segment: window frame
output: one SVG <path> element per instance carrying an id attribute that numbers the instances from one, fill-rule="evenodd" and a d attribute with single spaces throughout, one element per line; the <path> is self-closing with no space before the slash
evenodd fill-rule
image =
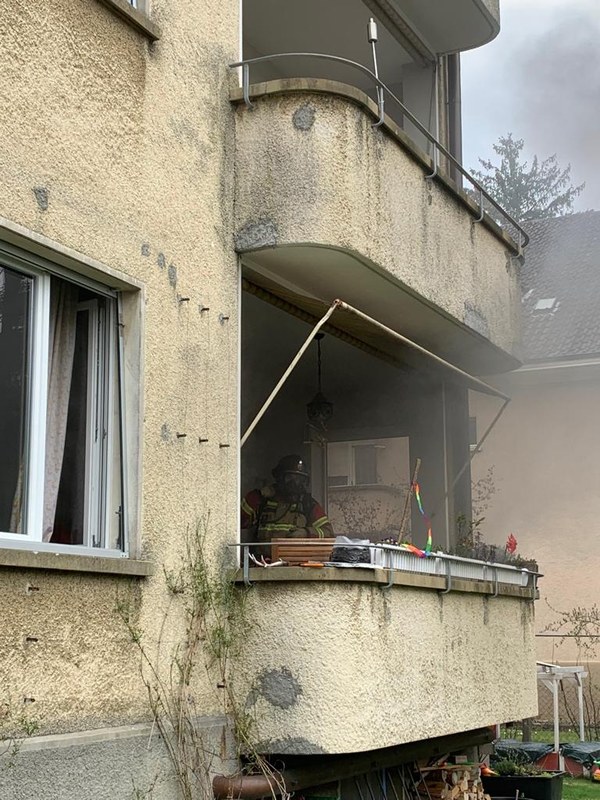
<path id="1" fill-rule="evenodd" d="M 125 391 L 121 293 L 94 279 L 71 271 L 51 262 L 35 263 L 39 259 L 30 259 L 27 253 L 15 252 L 0 241 L 0 265 L 33 279 L 32 296 L 29 312 L 29 322 L 25 435 L 26 468 L 24 474 L 23 533 L 0 532 L 0 548 L 112 558 L 130 558 L 126 486 L 124 478 L 127 468 L 127 444 L 124 434 Z M 52 276 L 89 290 L 112 301 L 107 307 L 105 334 L 107 342 L 113 334 L 112 356 L 104 380 L 104 392 L 109 395 L 110 380 L 116 377 L 119 408 L 119 428 L 117 432 L 120 452 L 120 480 L 121 499 L 119 540 L 123 549 L 90 545 L 89 515 L 86 507 L 85 545 L 46 542 L 42 541 L 45 480 L 45 453 L 50 315 L 50 288 Z M 104 486 L 97 508 L 102 527 L 101 534 L 104 539 L 107 500 Z M 115 408 L 109 400 L 104 409 L 105 418 Z M 105 451 L 110 452 L 110 444 Z"/>

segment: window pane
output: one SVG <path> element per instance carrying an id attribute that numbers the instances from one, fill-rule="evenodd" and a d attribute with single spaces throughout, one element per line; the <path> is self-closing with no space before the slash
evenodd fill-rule
<path id="1" fill-rule="evenodd" d="M 84 529 L 86 490 L 86 443 L 88 428 L 87 411 L 88 383 L 88 341 L 89 311 L 82 310 L 77 313 L 75 326 L 76 330 L 68 404 L 68 411 L 64 445 L 64 449 L 53 531 L 51 541 L 57 543 L 84 544 Z"/>
<path id="2" fill-rule="evenodd" d="M 2 455 L 0 462 L 0 530 L 5 532 L 24 533 L 24 489 L 26 481 L 26 444 L 28 377 L 28 344 L 30 332 L 30 307 L 34 279 L 0 266 L 0 420 L 0 451 Z"/>

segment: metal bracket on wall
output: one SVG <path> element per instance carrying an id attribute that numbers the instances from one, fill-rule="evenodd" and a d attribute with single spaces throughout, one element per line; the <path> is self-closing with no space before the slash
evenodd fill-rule
<path id="1" fill-rule="evenodd" d="M 446 594 L 450 592 L 452 588 L 452 582 L 451 563 L 448 559 L 446 562 L 446 587 L 444 590 L 440 590 L 440 594 Z"/>
<path id="2" fill-rule="evenodd" d="M 246 546 L 242 548 L 243 550 L 243 581 L 246 586 L 252 586 L 252 583 L 249 578 L 249 547 Z"/>
<path id="3" fill-rule="evenodd" d="M 480 215 L 477 219 L 473 220 L 477 223 L 482 222 L 484 217 L 483 202 L 483 194 L 480 188 L 479 195 L 479 205 Z"/>
<path id="4" fill-rule="evenodd" d="M 434 145 L 433 150 L 433 162 L 434 168 L 432 173 L 425 175 L 425 179 L 429 181 L 436 177 L 438 170 L 438 162 L 439 158 L 437 149 Z"/>
<path id="5" fill-rule="evenodd" d="M 254 109 L 254 104 L 250 101 L 249 92 L 249 66 L 246 62 L 242 67 L 243 83 L 243 98 L 246 105 L 248 109 Z"/>

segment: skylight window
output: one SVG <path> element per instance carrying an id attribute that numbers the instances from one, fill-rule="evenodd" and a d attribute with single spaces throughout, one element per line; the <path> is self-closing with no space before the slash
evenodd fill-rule
<path id="1" fill-rule="evenodd" d="M 534 310 L 537 311 L 554 311 L 558 307 L 557 298 L 544 298 L 538 300 L 535 305 Z"/>

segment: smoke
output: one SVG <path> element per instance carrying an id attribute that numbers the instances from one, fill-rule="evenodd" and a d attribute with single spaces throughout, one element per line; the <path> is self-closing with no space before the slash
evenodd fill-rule
<path id="1" fill-rule="evenodd" d="M 577 210 L 600 207 L 600 157 L 596 133 L 600 127 L 600 10 L 597 0 L 555 0 L 546 4 L 535 0 L 506 0 L 502 5 L 502 33 L 493 43 L 463 56 L 465 163 L 469 166 L 477 166 L 477 157 L 490 155 L 493 142 L 508 131 L 525 140 L 526 155 L 530 158 L 535 154 L 542 158 L 556 153 L 561 167 L 571 163 L 573 183 L 586 182 L 586 188 L 577 203 Z"/>

